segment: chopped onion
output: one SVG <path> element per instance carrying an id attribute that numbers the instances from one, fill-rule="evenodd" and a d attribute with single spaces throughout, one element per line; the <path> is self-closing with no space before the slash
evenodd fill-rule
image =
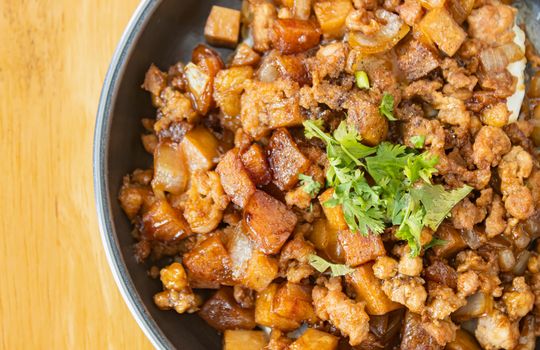
<path id="1" fill-rule="evenodd" d="M 472 249 L 477 249 L 482 245 L 482 241 L 481 237 L 477 231 L 473 228 L 474 229 L 466 229 L 461 231 L 462 235 L 462 237 L 468 246 Z"/>
<path id="2" fill-rule="evenodd" d="M 528 261 L 531 254 L 528 250 L 523 250 L 518 256 L 516 262 L 512 271 L 514 275 L 519 276 L 520 276 L 524 274 L 527 268 Z"/>
<path id="3" fill-rule="evenodd" d="M 457 321 L 463 321 L 468 320 L 473 318 L 477 318 L 491 311 L 493 307 L 493 298 L 489 295 L 479 292 L 467 298 L 467 304 L 457 310 L 451 317 Z"/>
<path id="4" fill-rule="evenodd" d="M 525 57 L 525 53 L 516 43 L 512 42 L 499 46 L 500 51 L 504 53 L 509 62 L 515 62 L 524 58 Z"/>
<path id="5" fill-rule="evenodd" d="M 154 177 L 152 181 L 152 186 L 154 193 L 158 196 L 164 192 L 168 192 L 174 194 L 179 194 L 185 192 L 189 178 L 189 172 L 185 160 L 184 154 L 178 144 L 168 141 L 161 141 L 156 147 L 154 153 Z"/>
<path id="6" fill-rule="evenodd" d="M 509 271 L 513 269 L 516 263 L 516 260 L 514 255 L 511 249 L 504 249 L 499 251 L 498 259 L 500 268 L 503 271 Z"/>
<path id="7" fill-rule="evenodd" d="M 518 120 L 525 93 L 524 74 L 526 66 L 526 59 L 523 58 L 515 62 L 508 64 L 507 69 L 517 80 L 516 89 L 513 95 L 507 98 L 507 107 L 511 114 L 508 121 L 509 124 Z M 520 29 L 515 23 L 513 29 L 515 35 L 513 42 L 525 53 L 525 34 L 521 28 Z"/>
<path id="8" fill-rule="evenodd" d="M 281 74 L 276 66 L 274 58 L 267 56 L 263 61 L 257 73 L 259 80 L 263 82 L 272 82 L 278 79 Z"/>
<path id="9" fill-rule="evenodd" d="M 359 48 L 362 53 L 369 54 L 384 52 L 390 49 L 394 46 L 409 32 L 409 28 L 398 15 L 382 9 L 375 11 L 375 15 L 379 21 L 386 24 L 382 25 L 377 33 L 373 35 L 369 35 L 359 32 L 351 32 L 349 35 L 349 43 L 352 47 Z"/>
<path id="10" fill-rule="evenodd" d="M 485 70 L 490 73 L 500 72 L 506 69 L 509 62 L 504 52 L 500 47 L 495 48 L 490 48 L 483 50 L 480 54 L 480 59 Z"/>

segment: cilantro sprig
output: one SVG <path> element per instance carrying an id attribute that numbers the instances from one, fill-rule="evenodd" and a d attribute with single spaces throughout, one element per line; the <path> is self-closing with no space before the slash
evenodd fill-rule
<path id="1" fill-rule="evenodd" d="M 313 178 L 314 177 L 303 174 L 299 174 L 299 178 L 303 191 L 310 195 L 311 198 L 314 198 L 319 192 L 321 188 L 321 184 L 313 179 Z"/>
<path id="2" fill-rule="evenodd" d="M 332 134 L 324 133 L 322 121 L 305 121 L 304 125 L 306 138 L 319 138 L 325 142 L 329 167 L 326 174 L 327 187 L 334 187 L 334 197 L 322 204 L 329 207 L 341 205 L 347 224 L 351 230 L 366 235 L 370 233 L 381 234 L 387 226 L 398 225 L 395 236 L 408 242 L 412 255 L 418 255 L 422 248 L 420 241 L 422 229 L 426 227 L 436 230 L 442 221 L 449 216 L 451 209 L 460 201 L 469 194 L 472 188 L 467 186 L 447 192 L 442 185 L 431 184 L 431 178 L 436 171 L 437 157 L 427 152 L 420 153 L 404 146 L 384 142 L 375 147 L 369 147 L 362 144 L 355 128 L 348 126 L 343 120 Z"/>
<path id="3" fill-rule="evenodd" d="M 323 273 L 329 269 L 332 277 L 343 276 L 353 272 L 355 270 L 346 265 L 340 264 L 335 264 L 328 261 L 317 255 L 311 254 L 308 258 L 309 264 L 314 268 L 321 273 Z"/>
<path id="4" fill-rule="evenodd" d="M 394 117 L 393 113 L 394 107 L 394 96 L 388 93 L 384 93 L 379 107 L 379 111 L 381 115 L 385 116 L 388 120 L 393 121 L 398 120 Z"/>

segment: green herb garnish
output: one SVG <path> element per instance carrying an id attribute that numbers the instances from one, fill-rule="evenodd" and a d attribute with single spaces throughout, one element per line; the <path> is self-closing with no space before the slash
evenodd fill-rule
<path id="1" fill-rule="evenodd" d="M 369 79 L 366 72 L 364 71 L 356 71 L 355 74 L 355 79 L 357 87 L 361 89 L 369 89 L 370 87 Z"/>
<path id="2" fill-rule="evenodd" d="M 324 259 L 316 255 L 313 254 L 308 257 L 310 265 L 322 274 L 330 268 L 331 274 L 332 277 L 341 276 L 354 272 L 354 269 L 342 264 L 335 264 L 331 263 Z"/>
<path id="3" fill-rule="evenodd" d="M 425 245 L 424 246 L 423 248 L 427 250 L 428 249 L 438 246 L 443 246 L 447 244 L 449 242 L 447 241 L 434 236 L 430 242 Z"/>
<path id="4" fill-rule="evenodd" d="M 413 144 L 414 148 L 419 149 L 424 147 L 426 137 L 423 135 L 415 135 L 410 138 L 410 142 Z"/>
<path id="5" fill-rule="evenodd" d="M 384 93 L 381 103 L 379 107 L 379 113 L 384 116 L 390 121 L 394 121 L 398 120 L 394 117 L 393 113 L 394 105 L 394 99 L 393 95 L 386 93 Z"/>
<path id="6" fill-rule="evenodd" d="M 449 216 L 451 209 L 460 201 L 469 194 L 472 188 L 467 186 L 447 192 L 442 185 L 432 185 L 431 178 L 436 171 L 437 157 L 427 152 L 419 153 L 402 145 L 395 145 L 384 141 L 376 147 L 369 147 L 360 143 L 360 138 L 355 129 L 349 126 L 343 121 L 331 135 L 321 130 L 322 124 L 314 121 L 306 121 L 304 123 L 306 138 L 318 137 L 325 142 L 327 155 L 330 164 L 326 176 L 327 185 L 334 188 L 333 197 L 322 205 L 332 207 L 341 204 L 345 219 L 350 229 L 365 235 L 382 233 L 387 226 L 394 225 L 399 226 L 396 232 L 396 237 L 408 242 L 413 256 L 418 255 L 421 249 L 420 238 L 422 229 L 426 226 L 435 231 L 445 217 Z M 374 183 L 367 183 L 366 174 L 370 176 Z"/>
<path id="7" fill-rule="evenodd" d="M 321 188 L 321 184 L 316 181 L 310 176 L 302 174 L 299 174 L 300 184 L 302 185 L 302 189 L 307 193 L 313 198 L 318 194 Z"/>

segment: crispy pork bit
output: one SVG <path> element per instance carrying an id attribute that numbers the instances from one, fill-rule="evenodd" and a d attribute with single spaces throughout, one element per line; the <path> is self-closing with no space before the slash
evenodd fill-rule
<path id="1" fill-rule="evenodd" d="M 266 254 L 274 254 L 278 253 L 285 242 L 291 234 L 296 224 L 297 220 L 296 215 L 287 208 L 286 205 L 276 199 L 263 191 L 256 190 L 247 203 L 244 210 L 244 222 L 251 238 L 259 249 Z"/>
<path id="2" fill-rule="evenodd" d="M 379 105 L 372 101 L 363 93 L 358 92 L 351 95 L 351 98 L 346 102 L 345 106 L 348 110 L 347 119 L 348 124 L 352 125 L 355 127 L 364 143 L 371 146 L 375 146 L 386 139 L 388 132 L 388 120 L 379 113 Z"/>
<path id="3" fill-rule="evenodd" d="M 228 287 L 222 287 L 210 298 L 205 302 L 198 314 L 202 318 L 212 327 L 220 331 L 224 331 L 228 329 L 252 329 L 256 327 L 254 313 L 254 309 L 247 309 L 243 308 L 235 301 L 232 288 Z"/>
<path id="4" fill-rule="evenodd" d="M 260 60 L 260 55 L 256 52 L 248 45 L 246 43 L 242 43 L 237 46 L 236 51 L 232 59 L 231 64 L 232 67 L 241 66 L 254 66 L 258 64 Z"/>
<path id="5" fill-rule="evenodd" d="M 399 54 L 397 62 L 400 69 L 405 72 L 407 79 L 412 80 L 416 80 L 425 76 L 440 65 L 438 53 L 426 44 L 419 40 L 413 39 L 404 44 L 403 46 L 398 49 Z"/>
<path id="6" fill-rule="evenodd" d="M 290 318 L 281 316 L 274 311 L 274 302 L 279 286 L 276 282 L 270 285 L 263 291 L 257 294 L 255 310 L 255 319 L 257 324 L 260 325 L 265 326 L 284 331 L 291 331 L 299 327 L 300 323 Z"/>
<path id="7" fill-rule="evenodd" d="M 241 160 L 237 149 L 232 149 L 226 153 L 216 167 L 216 172 L 220 175 L 221 183 L 225 192 L 233 203 L 241 207 L 244 207 L 251 196 L 255 191 L 255 186 Z"/>
<path id="8" fill-rule="evenodd" d="M 275 295 L 273 302 L 272 308 L 275 313 L 281 316 L 295 321 L 299 323 L 306 321 L 312 323 L 317 322 L 317 317 L 313 308 L 311 292 L 312 290 L 311 286 L 306 286 L 295 283 L 287 282 L 280 286 Z"/>
<path id="9" fill-rule="evenodd" d="M 403 324 L 401 345 L 400 349 L 415 349 L 436 350 L 440 350 L 443 348 L 437 342 L 424 328 L 421 316 L 410 311 L 407 311 L 405 317 Z"/>
<path id="10" fill-rule="evenodd" d="M 349 337 L 349 343 L 353 346 L 360 344 L 367 336 L 369 331 L 369 317 L 364 310 L 364 302 L 355 302 L 347 297 L 341 290 L 340 279 L 334 278 L 324 284 L 326 286 L 318 286 L 314 287 L 312 295 L 316 313 L 320 319 L 329 321 L 345 335 Z"/>
<path id="11" fill-rule="evenodd" d="M 511 322 L 505 314 L 495 308 L 490 314 L 483 316 L 478 319 L 478 324 L 475 333 L 477 339 L 484 349 L 489 350 L 505 349 L 506 350 L 514 349 L 518 342 L 519 334 L 518 322 Z"/>
<path id="12" fill-rule="evenodd" d="M 283 54 L 291 54 L 303 52 L 318 45 L 320 40 L 321 35 L 319 27 L 311 21 L 295 19 L 276 19 L 273 24 L 272 41 L 273 47 L 280 51 Z"/>
<path id="13" fill-rule="evenodd" d="M 266 185 L 270 182 L 272 177 L 270 169 L 267 158 L 262 147 L 257 144 L 252 144 L 246 151 L 242 153 L 241 158 L 245 168 L 249 174 L 253 182 L 258 186 L 262 186 Z"/>
<path id="14" fill-rule="evenodd" d="M 240 330 L 225 330 L 224 335 L 224 341 L 223 350 L 235 350 L 239 349 L 254 350 L 259 350 L 264 349 L 267 343 L 266 334 L 262 331 Z"/>
<path id="15" fill-rule="evenodd" d="M 167 310 L 174 309 L 177 313 L 181 314 L 185 312 L 190 313 L 196 312 L 200 303 L 200 298 L 194 294 L 188 284 L 188 280 L 183 266 L 179 263 L 176 262 L 160 270 L 161 281 L 165 290 L 154 295 L 154 301 L 157 307 L 163 310 Z"/>
<path id="16" fill-rule="evenodd" d="M 181 212 L 174 208 L 164 199 L 158 199 L 150 206 L 149 210 L 144 213 L 142 217 L 142 231 L 147 240 L 156 240 L 164 242 L 168 242 L 177 241 L 187 237 L 193 234 L 188 224 L 183 217 Z"/>
<path id="17" fill-rule="evenodd" d="M 240 18 L 241 16 L 240 11 L 228 8 L 217 6 L 213 6 L 205 26 L 204 31 L 205 38 L 208 43 L 212 45 L 229 47 L 233 48 L 237 45 L 240 29 Z"/>
<path id="18" fill-rule="evenodd" d="M 292 189 L 299 181 L 299 175 L 305 173 L 309 166 L 309 161 L 300 150 L 290 134 L 286 129 L 280 128 L 273 133 L 268 146 L 268 160 L 273 176 L 273 181 L 279 189 L 284 191 Z"/>
<path id="19" fill-rule="evenodd" d="M 350 0 L 339 0 L 337 1 L 319 1 L 314 4 L 314 11 L 322 32 L 325 38 L 340 38 L 345 32 L 345 24 L 347 16 L 354 10 Z"/>

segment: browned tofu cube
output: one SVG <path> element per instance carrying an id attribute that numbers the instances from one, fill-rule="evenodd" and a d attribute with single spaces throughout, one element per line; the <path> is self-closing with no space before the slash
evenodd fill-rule
<path id="1" fill-rule="evenodd" d="M 367 313 L 371 315 L 383 315 L 393 310 L 400 308 L 401 305 L 390 300 L 382 290 L 380 282 L 374 275 L 372 267 L 373 263 L 367 263 L 357 267 L 353 273 L 346 276 L 347 282 L 352 285 L 359 301 L 364 301 L 366 305 Z"/>
<path id="2" fill-rule="evenodd" d="M 318 321 L 313 307 L 311 293 L 311 287 L 289 282 L 286 282 L 279 287 L 274 298 L 273 305 L 273 309 L 275 313 L 283 317 L 296 321 L 300 323 L 306 321 L 312 323 Z"/>
<path id="3" fill-rule="evenodd" d="M 280 51 L 283 54 L 291 54 L 303 52 L 318 45 L 320 41 L 321 34 L 320 29 L 314 22 L 308 20 L 292 19 L 275 19 L 273 26 L 272 41 L 273 47 Z"/>
<path id="4" fill-rule="evenodd" d="M 345 263 L 345 256 L 342 247 L 338 240 L 338 230 L 337 230 L 329 225 L 328 220 L 322 218 L 315 221 L 313 225 L 313 229 L 307 238 L 311 242 L 312 242 L 317 250 L 323 253 L 324 257 L 335 263 L 339 263 L 341 264 Z"/>
<path id="5" fill-rule="evenodd" d="M 441 239 L 446 241 L 446 244 L 433 247 L 432 249 L 436 256 L 444 258 L 451 258 L 460 251 L 468 247 L 466 243 L 458 230 L 454 228 L 451 224 L 447 222 L 443 222 L 436 231 L 434 235 Z"/>
<path id="6" fill-rule="evenodd" d="M 339 0 L 337 1 L 319 1 L 314 4 L 314 11 L 322 32 L 325 38 L 341 38 L 345 33 L 345 22 L 347 17 L 353 10 L 352 2 L 349 0 Z"/>
<path id="7" fill-rule="evenodd" d="M 258 291 L 262 291 L 277 277 L 278 271 L 278 263 L 276 259 L 266 255 L 255 249 L 252 242 L 243 229 L 243 224 L 238 224 L 233 231 L 228 237 L 227 242 L 227 247 L 232 263 L 233 275 L 240 284 L 250 289 Z"/>
<path id="8" fill-rule="evenodd" d="M 297 221 L 296 215 L 288 209 L 286 205 L 263 191 L 256 190 L 249 200 L 244 209 L 244 224 L 251 238 L 257 247 L 265 254 L 277 254 L 294 229 Z"/>
<path id="9" fill-rule="evenodd" d="M 325 206 L 324 203 L 331 199 L 332 199 L 334 191 L 331 187 L 322 193 L 318 198 L 330 227 L 337 231 L 343 230 L 347 230 L 348 226 L 345 219 L 341 205 L 334 206 L 334 207 Z"/>
<path id="10" fill-rule="evenodd" d="M 246 309 L 241 307 L 234 298 L 232 288 L 228 287 L 223 287 L 218 290 L 211 298 L 207 300 L 198 313 L 198 315 L 202 318 L 211 326 L 219 331 L 223 331 L 229 329 L 253 329 L 256 325 L 254 315 L 254 309 Z"/>
<path id="11" fill-rule="evenodd" d="M 309 167 L 310 163 L 306 156 L 299 149 L 289 133 L 286 129 L 280 128 L 275 131 L 270 139 L 268 147 L 268 159 L 273 175 L 273 181 L 280 190 L 285 191 L 292 189 L 297 184 L 299 180 L 298 176 L 306 171 Z"/>
<path id="12" fill-rule="evenodd" d="M 180 212 L 174 208 L 164 199 L 160 200 L 156 200 L 150 207 L 148 211 L 144 213 L 142 217 L 143 233 L 147 239 L 151 240 L 153 239 L 165 242 L 170 242 L 179 240 L 187 237 L 192 234 L 188 224 L 185 220 Z"/>
<path id="13" fill-rule="evenodd" d="M 266 336 L 264 331 L 236 330 L 225 330 L 223 338 L 224 343 L 223 350 L 264 350 L 266 346 L 267 342 Z"/>
<path id="14" fill-rule="evenodd" d="M 254 183 L 258 186 L 262 186 L 266 185 L 270 182 L 272 177 L 267 159 L 262 147 L 257 144 L 253 144 L 241 155 L 241 159 L 245 167 Z"/>
<path id="15" fill-rule="evenodd" d="M 212 45 L 234 48 L 237 44 L 240 30 L 240 21 L 241 15 L 240 11 L 228 8 L 217 6 L 213 6 L 205 26 L 204 33 L 206 41 Z"/>
<path id="16" fill-rule="evenodd" d="M 461 46 L 467 36 L 465 31 L 457 24 L 448 11 L 444 8 L 435 8 L 427 13 L 419 23 L 420 28 L 432 41 L 436 43 L 440 50 L 449 56 L 453 56 Z"/>
<path id="17" fill-rule="evenodd" d="M 250 81 L 246 82 L 245 87 L 245 91 L 242 95 L 241 100 L 241 120 L 243 130 L 256 140 L 268 135 L 270 130 L 282 127 L 300 126 L 304 120 L 300 109 L 299 98 L 299 87 L 298 83 L 288 80 L 284 80 L 280 79 L 272 82 Z"/>
<path id="18" fill-rule="evenodd" d="M 235 53 L 230 64 L 232 67 L 239 66 L 254 66 L 258 64 L 261 58 L 259 54 L 253 50 L 250 46 L 245 43 L 242 43 L 238 45 Z"/>
<path id="19" fill-rule="evenodd" d="M 246 287 L 258 291 L 263 291 L 278 275 L 278 263 L 276 259 L 268 256 L 258 251 L 253 251 L 252 255 L 248 263 L 247 268 L 240 281 Z"/>
<path id="20" fill-rule="evenodd" d="M 273 3 L 267 2 L 253 2 L 249 4 L 252 6 L 253 15 L 253 19 L 251 23 L 251 27 L 254 43 L 253 48 L 260 52 L 264 52 L 270 50 L 272 24 L 276 16 L 276 9 Z"/>
<path id="21" fill-rule="evenodd" d="M 226 153 L 216 167 L 216 171 L 220 176 L 221 182 L 224 190 L 233 203 L 241 207 L 245 206 L 248 200 L 256 190 L 255 186 L 241 160 L 239 154 L 238 149 L 232 149 Z"/>
<path id="22" fill-rule="evenodd" d="M 187 271 L 191 287 L 196 288 L 218 288 L 220 284 L 228 285 L 232 285 L 233 281 L 231 274 L 232 264 L 229 255 L 218 234 L 213 234 L 206 239 L 199 243 L 190 251 L 183 255 L 183 264 Z"/>
<path id="23" fill-rule="evenodd" d="M 336 350 L 338 347 L 339 338 L 335 336 L 325 332 L 316 329 L 308 328 L 299 338 L 290 345 L 289 350 Z"/>
<path id="24" fill-rule="evenodd" d="M 349 230 L 343 230 L 338 233 L 338 239 L 344 251 L 347 265 L 354 267 L 365 263 L 375 259 L 379 256 L 385 255 L 386 253 L 381 237 L 377 235 L 371 234 L 365 235 L 365 236 L 358 232 L 353 232 Z"/>
<path id="25" fill-rule="evenodd" d="M 294 320 L 278 315 L 273 309 L 274 300 L 278 289 L 278 284 L 273 283 L 263 291 L 257 294 L 255 310 L 255 320 L 257 324 L 278 329 L 284 331 L 291 331 L 299 327 L 300 323 Z"/>
<path id="26" fill-rule="evenodd" d="M 218 141 L 214 135 L 204 126 L 199 126 L 187 132 L 182 141 L 181 146 L 184 152 L 189 168 L 192 173 L 199 170 L 211 170 L 217 162 L 219 156 L 218 145 L 219 147 Z"/>
<path id="27" fill-rule="evenodd" d="M 405 72 L 407 79 L 411 80 L 415 80 L 425 76 L 430 72 L 438 67 L 440 63 L 439 60 L 438 52 L 434 52 L 428 45 L 418 40 L 414 39 L 407 42 L 397 50 L 399 53 L 397 62 L 400 69 Z"/>

